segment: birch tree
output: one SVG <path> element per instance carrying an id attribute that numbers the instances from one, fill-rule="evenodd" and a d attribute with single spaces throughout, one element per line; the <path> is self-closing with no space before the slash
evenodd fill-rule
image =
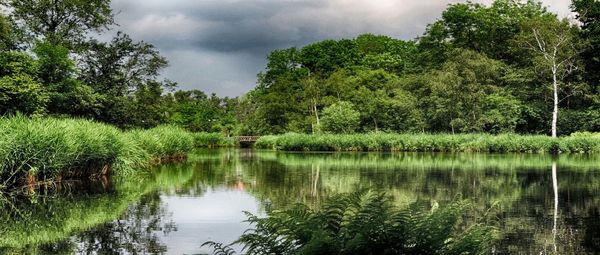
<path id="1" fill-rule="evenodd" d="M 536 73 L 542 77 L 542 80 L 549 80 L 552 96 L 553 105 L 551 131 L 552 137 L 557 137 L 557 125 L 560 102 L 566 98 L 572 96 L 577 90 L 575 89 L 568 93 L 566 92 L 568 87 L 576 88 L 574 84 L 568 81 L 569 76 L 578 68 L 578 61 L 577 57 L 582 47 L 577 35 L 577 28 L 569 23 L 567 19 L 559 20 L 554 16 L 546 16 L 526 22 L 525 22 L 521 33 L 517 38 L 517 42 L 524 48 L 532 53 L 531 63 Z"/>

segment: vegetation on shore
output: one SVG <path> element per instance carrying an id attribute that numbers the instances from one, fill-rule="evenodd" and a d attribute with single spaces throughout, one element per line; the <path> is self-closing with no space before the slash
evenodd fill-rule
<path id="1" fill-rule="evenodd" d="M 0 190 L 22 186 L 32 185 L 39 182 L 53 182 L 68 178 L 96 177 L 113 173 L 118 174 L 129 174 L 135 170 L 154 164 L 166 161 L 185 158 L 188 152 L 196 146 L 207 147 L 213 143 L 223 144 L 227 140 L 223 138 L 217 139 L 217 135 L 195 134 L 173 126 L 161 126 L 146 130 L 137 130 L 123 131 L 109 125 L 87 120 L 75 119 L 29 118 L 21 116 L 0 118 Z M 206 139 L 207 135 L 213 139 Z"/>
<path id="2" fill-rule="evenodd" d="M 422 204 L 416 203 L 403 210 L 394 206 L 392 199 L 383 193 L 371 191 L 362 191 L 348 194 L 342 194 L 329 198 L 320 209 L 313 209 L 303 204 L 297 204 L 285 210 L 272 211 L 266 218 L 261 218 L 248 213 L 248 221 L 255 226 L 243 234 L 234 244 L 244 244 L 244 254 L 489 254 L 494 241 L 494 229 L 481 223 L 481 219 L 469 218 L 467 213 L 468 203 L 463 201 L 453 203 L 447 206 L 441 207 L 435 203 L 426 207 Z M 233 249 L 218 243 L 210 242 L 205 244 L 215 247 L 215 254 L 234 254 Z"/>
<path id="3" fill-rule="evenodd" d="M 365 133 L 381 131 L 396 133 L 415 132 L 448 133 L 510 133 L 566 136 L 578 131 L 600 132 L 599 68 L 600 61 L 600 1 L 573 0 L 571 7 L 577 20 L 567 20 L 548 10 L 541 1 L 495 0 L 488 4 L 465 2 L 451 4 L 414 40 L 403 40 L 383 35 L 365 34 L 352 38 L 318 41 L 305 46 L 274 50 L 268 56 L 264 72 L 260 72 L 255 89 L 238 98 L 224 98 L 198 90 L 175 91 L 176 84 L 160 75 L 169 62 L 153 45 L 115 31 L 115 13 L 111 8 L 111 0 L 80 1 L 0 0 L 0 49 L 0 115 L 20 113 L 37 116 L 66 116 L 86 118 L 128 129 L 175 125 L 192 132 L 218 132 L 226 135 L 258 135 L 328 131 L 340 133 Z M 541 44 L 553 49 L 555 54 L 549 54 Z M 110 41 L 97 40 L 113 35 Z M 45 10 L 56 10 L 51 15 Z"/>
<path id="4" fill-rule="evenodd" d="M 263 136 L 255 144 L 255 148 L 289 151 L 394 151 L 417 152 L 472 152 L 505 153 L 511 152 L 522 153 L 600 153 L 600 137 L 590 133 L 581 133 L 566 137 L 556 138 L 540 135 L 527 135 L 505 134 L 498 135 L 480 134 L 401 134 L 379 133 L 357 134 L 319 134 L 313 135 L 289 133 L 284 135 L 268 136 Z"/>

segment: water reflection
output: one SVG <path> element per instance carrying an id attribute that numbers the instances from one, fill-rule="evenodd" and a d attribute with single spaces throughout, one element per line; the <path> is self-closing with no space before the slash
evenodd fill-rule
<path id="1" fill-rule="evenodd" d="M 419 200 L 447 202 L 459 197 L 470 199 L 475 206 L 473 216 L 486 213 L 491 207 L 503 236 L 496 249 L 499 254 L 538 254 L 593 253 L 600 250 L 600 157 L 577 155 L 554 158 L 548 155 L 436 154 L 280 153 L 265 151 L 239 150 L 206 150 L 191 154 L 187 163 L 166 166 L 147 176 L 94 186 L 90 184 L 67 192 L 24 199 L 17 198 L 4 201 L 0 216 L 0 248 L 0 253 L 65 253 L 104 253 L 189 254 L 209 252 L 199 247 L 203 242 L 211 240 L 226 243 L 233 241 L 248 227 L 244 220 L 243 210 L 259 214 L 297 202 L 318 206 L 327 196 L 366 188 L 379 188 L 394 196 L 398 205 L 405 205 Z"/>

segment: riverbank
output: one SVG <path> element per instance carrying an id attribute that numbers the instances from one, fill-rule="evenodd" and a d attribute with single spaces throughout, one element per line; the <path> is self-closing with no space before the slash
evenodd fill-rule
<path id="1" fill-rule="evenodd" d="M 580 134 L 566 137 L 556 138 L 540 135 L 527 135 L 505 134 L 500 135 L 478 134 L 395 134 L 385 133 L 351 134 L 347 135 L 335 134 L 322 134 L 314 135 L 289 133 L 281 135 L 269 136 L 263 136 L 256 142 L 255 147 L 262 149 L 270 149 L 286 151 L 391 151 L 414 152 L 453 152 L 516 153 L 600 153 L 600 137 L 592 134 Z"/>
<path id="2" fill-rule="evenodd" d="M 189 151 L 195 147 L 207 147 L 213 142 L 223 145 L 227 139 L 216 139 L 214 134 L 208 135 L 213 140 L 206 140 L 206 134 L 195 134 L 173 126 L 162 126 L 146 130 L 123 131 L 109 125 L 87 120 L 75 119 L 29 118 L 18 116 L 7 118 L 0 118 L 0 191 L 22 187 L 29 187 L 42 183 L 59 182 L 64 179 L 73 178 L 93 178 L 111 174 L 126 175 L 154 164 L 158 164 L 170 161 L 184 159 Z"/>

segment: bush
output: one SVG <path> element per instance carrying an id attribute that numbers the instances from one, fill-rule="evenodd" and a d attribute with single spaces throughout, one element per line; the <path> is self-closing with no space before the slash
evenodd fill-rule
<path id="1" fill-rule="evenodd" d="M 354 109 L 354 106 L 350 103 L 342 101 L 327 107 L 323 111 L 323 115 L 321 119 L 322 130 L 326 132 L 342 134 L 354 133 L 358 127 L 360 120 L 360 113 Z"/>

